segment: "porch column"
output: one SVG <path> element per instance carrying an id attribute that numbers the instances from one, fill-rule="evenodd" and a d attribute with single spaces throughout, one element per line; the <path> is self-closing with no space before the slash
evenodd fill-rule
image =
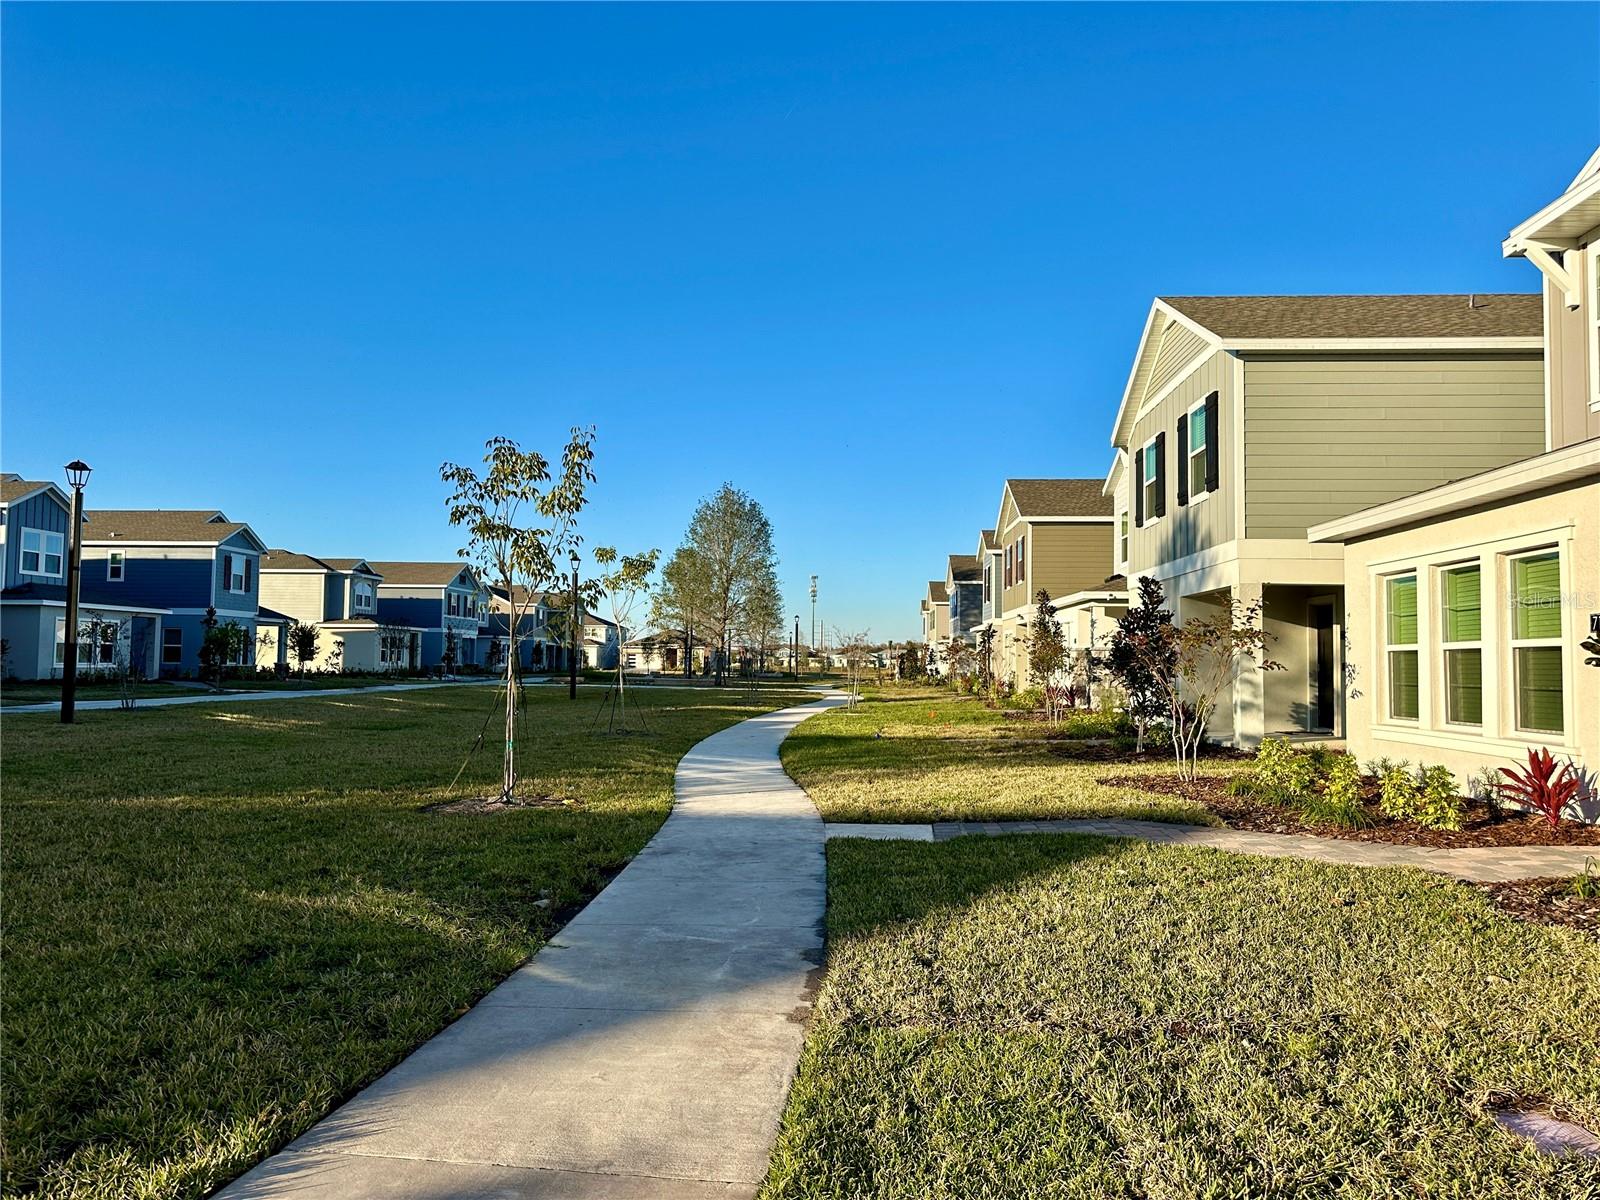
<path id="1" fill-rule="evenodd" d="M 276 674 L 283 678 L 288 672 L 288 649 L 286 633 L 286 626 L 280 624 L 275 627 L 276 657 Z"/>
<path id="2" fill-rule="evenodd" d="M 1241 749 L 1254 749 L 1259 746 L 1265 735 L 1265 674 L 1255 659 L 1241 659 L 1232 688 L 1234 744 Z M 1262 581 L 1246 579 L 1239 582 L 1234 589 L 1234 594 L 1242 606 L 1259 605 L 1264 597 Z"/>

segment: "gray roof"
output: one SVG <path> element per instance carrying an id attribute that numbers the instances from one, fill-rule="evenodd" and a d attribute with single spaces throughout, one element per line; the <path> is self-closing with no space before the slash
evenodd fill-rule
<path id="1" fill-rule="evenodd" d="M 1539 293 L 1479 294 L 1268 296 L 1162 296 L 1159 301 L 1223 339 L 1458 338 L 1538 337 L 1542 335 L 1542 297 Z"/>
<path id="2" fill-rule="evenodd" d="M 1113 503 L 1111 497 L 1102 494 L 1103 479 L 1008 479 L 1007 486 L 1021 516 L 1025 518 L 1086 516 L 1090 517 L 1113 516 Z"/>
<path id="3" fill-rule="evenodd" d="M 91 542 L 115 539 L 128 541 L 218 543 L 247 527 L 245 523 L 230 521 L 218 510 L 115 510 L 95 509 L 86 514 L 89 526 L 85 540 Z"/>
<path id="4" fill-rule="evenodd" d="M 46 481 L 25 480 L 14 474 L 8 473 L 0 477 L 0 502 L 10 503 L 29 495 L 36 491 L 53 485 Z"/>
<path id="5" fill-rule="evenodd" d="M 928 592 L 927 599 L 935 603 L 944 601 L 949 599 L 947 586 L 944 580 L 930 580 L 928 584 Z"/>
<path id="6" fill-rule="evenodd" d="M 462 570 L 471 570 L 471 565 L 462 559 L 442 562 L 381 562 L 367 560 L 369 567 L 381 576 L 384 584 L 446 586 L 452 582 Z"/>
<path id="7" fill-rule="evenodd" d="M 329 564 L 323 560 L 307 555 L 278 548 L 268 550 L 262 557 L 260 564 L 262 570 L 329 570 Z"/>
<path id="8" fill-rule="evenodd" d="M 949 556 L 948 568 L 950 579 L 957 581 L 977 581 L 980 577 L 980 573 L 977 558 L 972 555 L 954 554 Z"/>

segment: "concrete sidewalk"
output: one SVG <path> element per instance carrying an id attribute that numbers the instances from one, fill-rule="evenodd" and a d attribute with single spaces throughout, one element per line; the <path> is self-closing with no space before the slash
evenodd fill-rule
<path id="1" fill-rule="evenodd" d="M 244 702 L 284 699 L 307 699 L 426 690 L 444 687 L 482 686 L 500 682 L 492 679 L 458 679 L 373 685 L 364 687 L 223 692 L 203 691 L 192 695 L 138 698 L 134 711 L 139 709 L 209 703 Z M 60 701 L 48 701 L 40 703 L 0 708 L 0 714 L 7 716 L 44 712 L 59 713 Z M 78 711 L 98 711 L 119 709 L 123 706 L 120 700 L 78 700 L 75 706 Z"/>
<path id="2" fill-rule="evenodd" d="M 1308 835 L 1292 835 L 1137 820 L 1107 819 L 1064 819 L 1031 821 L 947 822 L 928 824 L 865 824 L 831 823 L 826 826 L 826 837 L 860 837 L 881 840 L 941 841 L 960 836 L 999 836 L 1016 834 L 1069 833 L 1134 838 L 1161 844 L 1206 846 L 1227 851 L 1273 857 L 1290 857 L 1355 866 L 1410 866 L 1471 881 L 1494 882 L 1545 876 L 1571 876 L 1582 872 L 1588 859 L 1600 859 L 1600 846 L 1527 846 L 1444 849 Z"/>
<path id="3" fill-rule="evenodd" d="M 691 1200 L 754 1196 L 760 1185 L 802 1042 L 814 981 L 822 963 L 825 886 L 822 823 L 811 803 L 777 763 L 778 743 L 803 719 L 843 700 L 840 696 L 746 720 L 699 743 L 678 764 L 675 809 L 644 851 L 539 953 L 455 1023 L 302 1137 L 219 1193 L 228 1200 L 269 1197 L 429 1200 L 489 1196 L 530 1200 Z"/>

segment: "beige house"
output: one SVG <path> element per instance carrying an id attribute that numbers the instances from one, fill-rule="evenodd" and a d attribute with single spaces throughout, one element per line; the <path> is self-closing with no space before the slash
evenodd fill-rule
<path id="1" fill-rule="evenodd" d="M 929 580 L 921 605 L 922 639 L 925 645 L 934 651 L 934 662 L 942 669 L 941 648 L 950 635 L 950 612 L 948 591 L 944 580 Z"/>
<path id="2" fill-rule="evenodd" d="M 1585 637 L 1600 637 L 1600 327 L 1600 157 L 1599 152 L 1558 199 L 1513 230 L 1502 246 L 1505 255 L 1527 257 L 1543 274 L 1544 343 L 1548 348 L 1539 444 L 1516 461 L 1312 525 L 1309 544 L 1341 552 L 1348 618 L 1348 743 L 1352 753 L 1443 763 L 1463 782 L 1476 772 L 1525 761 L 1528 747 L 1544 747 L 1593 771 L 1600 766 L 1600 668 L 1586 663 Z"/>
<path id="3" fill-rule="evenodd" d="M 1157 578 L 1179 619 L 1217 612 L 1228 597 L 1261 605 L 1272 657 L 1284 671 L 1242 671 L 1213 724 L 1213 734 L 1249 747 L 1269 733 L 1344 733 L 1345 563 L 1341 545 L 1307 538 L 1307 529 L 1538 453 L 1544 448 L 1543 300 L 1531 295 L 1480 295 L 1163 297 L 1152 304 L 1116 419 L 1113 464 L 1103 487 L 1115 512 L 1117 573 Z"/>
<path id="4" fill-rule="evenodd" d="M 1053 600 L 1107 589 L 1109 577 L 1114 576 L 1114 510 L 1098 479 L 1009 479 L 1004 484 L 994 532 L 985 530 L 979 544 L 986 593 L 983 625 L 993 628 L 991 667 L 997 678 L 1027 686 L 1026 627 L 1039 589 L 1048 592 Z"/>
<path id="5" fill-rule="evenodd" d="M 1081 591 L 1052 601 L 1052 607 L 1061 626 L 1064 645 L 1073 664 L 1072 679 L 1081 682 L 1088 673 L 1084 670 L 1091 655 L 1096 665 L 1103 662 L 1110 640 L 1128 607 L 1129 601 L 1124 578 L 1117 576 L 1108 579 L 1103 587 Z"/>
<path id="6" fill-rule="evenodd" d="M 259 567 L 261 603 L 303 624 L 318 627 L 317 656 L 306 664 L 310 669 L 373 672 L 411 665 L 411 655 L 393 656 L 385 653 L 376 616 L 378 588 L 383 577 L 363 559 L 324 558 L 273 548 L 261 556 Z M 265 626 L 258 636 L 258 661 L 267 661 L 277 654 L 278 628 Z M 290 653 L 286 659 L 294 668 L 300 665 Z"/>

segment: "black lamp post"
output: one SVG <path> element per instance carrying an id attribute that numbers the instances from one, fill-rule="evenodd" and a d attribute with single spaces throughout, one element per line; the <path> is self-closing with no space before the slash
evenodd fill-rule
<path id="1" fill-rule="evenodd" d="M 582 623 L 579 608 L 579 574 L 580 558 L 575 550 L 568 555 L 572 573 L 572 594 L 570 642 L 571 648 L 569 667 L 569 699 L 575 700 L 577 696 L 578 668 L 578 656 Z"/>
<path id="2" fill-rule="evenodd" d="M 60 718 L 62 723 L 73 723 L 75 716 L 75 702 L 78 647 L 79 591 L 81 556 L 81 526 L 83 515 L 83 493 L 92 469 L 79 459 L 65 466 L 68 481 L 72 489 L 72 501 L 67 554 L 63 676 Z"/>
<path id="3" fill-rule="evenodd" d="M 799 660 L 798 656 L 800 629 L 800 617 L 796 613 L 794 620 L 792 663 L 794 677 L 797 683 L 800 677 L 799 672 Z"/>

